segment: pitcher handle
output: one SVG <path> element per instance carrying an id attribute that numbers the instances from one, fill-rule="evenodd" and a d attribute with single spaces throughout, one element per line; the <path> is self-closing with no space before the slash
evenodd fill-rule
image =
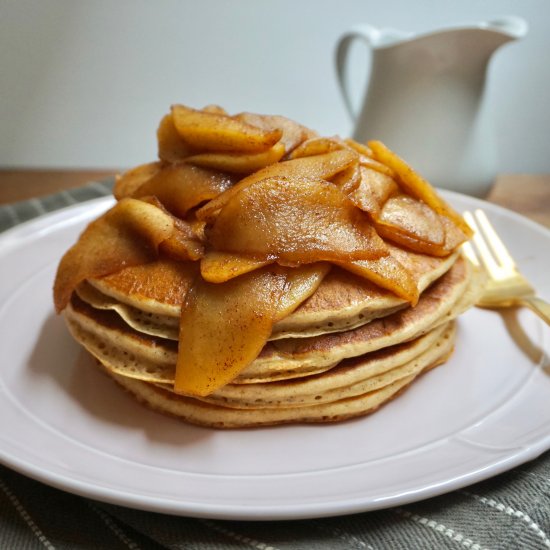
<path id="1" fill-rule="evenodd" d="M 339 39 L 336 50 L 336 66 L 339 85 L 347 110 L 353 122 L 355 123 L 358 113 L 354 111 L 348 86 L 348 58 L 349 48 L 355 39 L 360 39 L 365 43 L 372 59 L 372 50 L 375 43 L 377 42 L 380 31 L 376 28 L 366 24 L 362 24 L 354 27 Z"/>

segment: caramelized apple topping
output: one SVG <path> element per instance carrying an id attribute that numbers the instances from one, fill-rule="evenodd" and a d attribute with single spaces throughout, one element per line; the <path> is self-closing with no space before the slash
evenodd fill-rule
<path id="1" fill-rule="evenodd" d="M 373 158 L 374 156 L 372 149 L 365 144 L 360 143 L 350 138 L 346 138 L 344 141 L 350 148 L 354 150 L 361 155 L 366 157 Z"/>
<path id="2" fill-rule="evenodd" d="M 271 333 L 273 324 L 288 315 L 315 291 L 330 268 L 328 264 L 316 264 L 293 269 L 276 266 L 268 266 L 235 278 L 222 284 L 211 284 L 199 278 L 187 295 L 180 322 L 180 342 L 174 390 L 187 395 L 205 396 L 228 383 L 259 355 Z"/>
<path id="3" fill-rule="evenodd" d="M 333 263 L 416 305 L 420 293 L 409 271 L 393 256 L 383 238 L 409 250 L 435 256 L 447 256 L 472 234 L 470 228 L 421 176 L 379 141 L 361 144 L 350 139 L 326 138 L 284 117 L 243 113 L 232 116 L 219 106 L 211 105 L 199 110 L 175 104 L 170 113 L 163 117 L 157 131 L 159 161 L 139 166 L 118 177 L 113 192 L 119 203 L 87 227 L 75 245 L 61 259 L 54 286 L 54 300 L 57 311 L 64 310 L 76 286 L 87 278 L 113 277 L 153 261 L 163 265 L 185 265 L 177 295 L 182 305 L 175 391 L 202 397 L 233 380 L 260 352 L 269 337 L 274 323 L 290 314 L 316 290 Z"/>
<path id="4" fill-rule="evenodd" d="M 294 159 L 325 154 L 337 150 L 342 150 L 345 148 L 338 140 L 331 138 L 315 137 L 302 143 L 289 155 L 288 159 Z"/>
<path id="5" fill-rule="evenodd" d="M 191 226 L 182 220 L 176 219 L 174 222 L 174 228 L 170 236 L 160 243 L 159 250 L 162 254 L 168 258 L 181 261 L 199 261 L 204 255 L 204 244 L 198 238 Z"/>
<path id="6" fill-rule="evenodd" d="M 159 251 L 169 258 L 174 260 L 185 261 L 198 261 L 204 254 L 204 242 L 195 231 L 190 223 L 170 213 L 161 201 L 154 195 L 140 197 L 143 201 L 153 205 L 172 218 L 173 225 L 173 229 L 170 235 L 163 241 L 159 244 Z"/>
<path id="7" fill-rule="evenodd" d="M 432 251 L 434 255 L 448 255 L 450 251 L 445 250 L 444 246 L 445 238 L 445 231 L 441 221 L 441 216 L 422 202 L 407 195 L 401 194 L 388 199 L 383 206 L 376 219 L 376 227 L 379 234 L 400 244 L 412 246 L 414 251 L 424 253 Z"/>
<path id="8" fill-rule="evenodd" d="M 299 267 L 288 270 L 286 274 L 287 278 L 287 283 L 283 294 L 280 299 L 279 306 L 275 321 L 278 321 L 284 318 L 294 311 L 297 307 L 315 292 L 329 271 L 331 267 L 330 263 L 319 262 L 319 263 L 303 265 Z"/>

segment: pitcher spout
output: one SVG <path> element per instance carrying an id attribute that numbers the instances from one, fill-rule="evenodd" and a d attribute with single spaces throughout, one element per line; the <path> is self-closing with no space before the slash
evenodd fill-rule
<path id="1" fill-rule="evenodd" d="M 488 57 L 501 46 L 509 42 L 520 39 L 526 35 L 528 31 L 528 26 L 526 21 L 516 16 L 507 16 L 483 23 L 480 23 L 477 27 L 477 32 L 483 35 L 477 42 L 478 50 L 479 55 L 483 56 L 485 53 Z"/>
<path id="2" fill-rule="evenodd" d="M 480 25 L 480 27 L 494 32 L 501 35 L 505 42 L 519 39 L 524 37 L 528 31 L 528 23 L 523 19 L 516 16 L 505 16 Z"/>

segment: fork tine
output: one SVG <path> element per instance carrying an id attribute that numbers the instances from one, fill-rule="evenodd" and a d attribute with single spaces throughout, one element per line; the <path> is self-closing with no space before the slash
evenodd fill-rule
<path id="1" fill-rule="evenodd" d="M 516 306 L 527 306 L 550 326 L 550 305 L 537 297 L 534 289 L 527 279 L 515 268 L 515 262 L 498 236 L 483 211 L 478 209 L 473 216 L 470 212 L 464 212 L 463 216 L 474 232 L 471 242 L 473 246 L 463 244 L 463 250 L 468 259 L 472 258 L 477 265 L 482 264 L 489 277 L 481 297 L 480 296 L 475 304 L 481 307 L 498 308 Z M 493 254 L 497 255 L 502 264 L 498 264 Z"/>
<path id="2" fill-rule="evenodd" d="M 480 263 L 470 242 L 464 242 L 462 245 L 462 250 L 464 254 L 471 263 L 478 267 L 480 266 Z"/>
<path id="3" fill-rule="evenodd" d="M 516 268 L 515 262 L 491 224 L 483 210 L 477 209 L 474 213 L 478 222 L 495 257 L 503 268 Z"/>
<path id="4" fill-rule="evenodd" d="M 495 260 L 482 235 L 479 227 L 473 215 L 469 212 L 464 212 L 463 216 L 474 232 L 472 239 L 473 246 L 477 250 L 477 254 L 483 265 L 492 277 L 498 277 L 499 267 Z"/>

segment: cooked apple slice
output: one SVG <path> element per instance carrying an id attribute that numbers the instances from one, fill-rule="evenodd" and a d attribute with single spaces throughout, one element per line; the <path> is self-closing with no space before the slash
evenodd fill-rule
<path id="1" fill-rule="evenodd" d="M 252 173 L 278 161 L 284 156 L 284 145 L 281 143 L 277 143 L 270 149 L 262 153 L 250 154 L 228 153 L 203 153 L 190 156 L 186 160 L 188 163 L 203 167 L 231 173 L 244 175 Z"/>
<path id="2" fill-rule="evenodd" d="M 369 260 L 345 262 L 335 262 L 338 266 L 364 278 L 389 291 L 409 302 L 414 306 L 417 304 L 419 297 L 419 291 L 413 277 L 407 269 L 396 259 L 393 256 L 389 255 L 377 259 Z"/>
<path id="3" fill-rule="evenodd" d="M 323 154 L 337 150 L 341 150 L 345 147 L 335 139 L 326 137 L 316 137 L 303 142 L 289 155 L 288 159 L 294 159 Z"/>
<path id="4" fill-rule="evenodd" d="M 185 217 L 189 211 L 198 205 L 215 197 L 232 186 L 235 182 L 235 178 L 219 172 L 202 168 L 184 163 L 164 165 L 148 180 L 133 192 L 131 196 L 137 198 L 148 196 L 156 196 L 168 211 L 181 218 Z"/>
<path id="5" fill-rule="evenodd" d="M 365 167 L 376 171 L 389 177 L 394 178 L 396 177 L 396 173 L 392 168 L 372 158 L 364 156 L 361 156 L 359 161 L 361 165 Z"/>
<path id="6" fill-rule="evenodd" d="M 463 243 L 467 240 L 464 234 L 461 229 L 454 224 L 450 219 L 444 216 L 439 216 L 445 232 L 445 238 L 444 249 L 450 252 L 455 250 Z"/>
<path id="7" fill-rule="evenodd" d="M 302 302 L 314 293 L 330 269 L 330 263 L 321 262 L 313 264 L 308 264 L 288 269 L 286 287 L 281 299 L 280 308 L 277 316 L 277 320 L 284 318 L 292 312 Z M 275 261 L 261 261 L 239 254 L 216 252 L 210 251 L 201 260 L 201 274 L 204 280 L 215 283 L 222 283 L 236 277 L 268 265 Z"/>
<path id="8" fill-rule="evenodd" d="M 239 254 L 210 251 L 201 259 L 201 275 L 205 281 L 215 283 L 222 283 L 239 276 L 261 268 L 266 265 L 274 263 L 274 260 L 261 261 Z M 330 268 L 330 263 L 319 262 L 315 264 L 308 264 L 294 268 L 289 268 L 287 286 L 282 301 L 292 307 L 299 301 L 303 301 L 314 292 Z M 281 318 L 291 313 L 284 304 L 279 313 Z"/>
<path id="9" fill-rule="evenodd" d="M 358 184 L 354 186 L 353 182 L 343 185 L 342 190 L 356 206 L 370 215 L 372 219 L 377 219 L 384 204 L 391 196 L 399 192 L 399 188 L 396 182 L 390 177 L 375 170 L 360 165 L 360 179 Z"/>
<path id="10" fill-rule="evenodd" d="M 174 228 L 173 218 L 152 204 L 131 198 L 124 198 L 102 216 L 88 225 L 75 244 L 66 253 L 59 264 L 54 284 L 54 301 L 57 312 L 62 311 L 66 306 L 74 289 L 85 279 L 99 277 L 113 273 L 125 267 L 150 262 L 157 257 L 160 243 L 171 236 Z"/>
<path id="11" fill-rule="evenodd" d="M 171 234 L 159 244 L 159 252 L 173 260 L 182 261 L 195 261 L 200 259 L 204 254 L 204 247 L 203 236 L 196 233 L 189 221 L 183 220 L 169 212 L 156 196 L 152 195 L 148 195 L 139 199 L 158 208 L 164 213 L 172 218 L 173 227 Z"/>
<path id="12" fill-rule="evenodd" d="M 191 149 L 177 131 L 173 119 L 172 114 L 167 114 L 162 118 L 157 130 L 158 156 L 160 160 L 170 162 L 180 162 L 192 153 Z"/>
<path id="13" fill-rule="evenodd" d="M 172 116 L 176 130 L 183 140 L 193 149 L 203 151 L 252 154 L 265 152 L 272 148 L 282 137 L 282 130 L 278 129 L 267 131 L 252 125 L 220 113 L 196 110 L 180 105 L 173 105 L 172 110 Z"/>
<path id="14" fill-rule="evenodd" d="M 151 163 L 143 164 L 127 171 L 120 175 L 117 175 L 113 191 L 114 196 L 118 201 L 126 197 L 130 197 L 146 182 L 150 179 L 161 169 L 161 162 L 153 162 Z"/>
<path id="15" fill-rule="evenodd" d="M 320 179 L 289 179 L 272 177 L 254 183 L 233 196 L 220 212 L 212 226 L 206 230 L 207 240 L 215 250 L 248 254 L 259 260 L 277 259 L 280 264 L 291 265 L 321 261 L 333 261 L 371 259 L 389 254 L 387 248 L 362 212 L 352 204 L 334 184 Z"/>
<path id="16" fill-rule="evenodd" d="M 220 284 L 208 283 L 199 277 L 188 293 L 182 309 L 180 324 L 179 350 L 175 378 L 174 391 L 188 395 L 205 396 L 230 382 L 250 363 L 256 358 L 267 341 L 279 309 L 280 298 L 284 292 L 287 279 L 284 269 L 272 266 L 268 266 Z"/>
<path id="17" fill-rule="evenodd" d="M 350 194 L 360 185 L 362 174 L 361 172 L 362 168 L 358 163 L 354 163 L 344 170 L 334 176 L 329 180 L 338 187 L 350 198 Z"/>
<path id="18" fill-rule="evenodd" d="M 331 137 L 316 137 L 306 141 L 296 148 L 288 158 L 294 159 L 323 154 L 333 151 L 340 150 L 347 150 L 351 152 L 355 155 L 360 165 L 377 171 L 390 177 L 394 176 L 393 170 L 389 167 L 372 158 L 372 152 L 368 147 L 360 145 L 352 140 L 343 140 L 337 136 Z"/>
<path id="19" fill-rule="evenodd" d="M 230 199 L 247 187 L 258 181 L 271 177 L 304 178 L 320 178 L 328 180 L 355 162 L 355 156 L 348 151 L 335 151 L 327 154 L 280 162 L 271 165 L 243 179 L 226 191 L 197 210 L 197 218 L 204 220 L 211 219 L 217 211 L 221 209 Z"/>
<path id="20" fill-rule="evenodd" d="M 214 251 L 208 251 L 201 260 L 200 267 L 202 276 L 205 281 L 215 283 L 221 283 L 257 269 L 274 262 L 274 260 L 259 260 L 243 254 Z"/>
<path id="21" fill-rule="evenodd" d="M 196 261 L 202 258 L 204 254 L 204 245 L 195 233 L 190 225 L 186 222 L 178 218 L 174 218 L 174 227 L 171 235 L 159 245 L 159 251 L 168 257 L 175 260 L 182 261 Z"/>
<path id="22" fill-rule="evenodd" d="M 202 220 L 198 220 L 196 217 L 196 211 L 192 211 L 186 216 L 185 220 L 189 225 L 193 231 L 202 242 L 206 241 L 205 230 L 206 222 Z"/>
<path id="23" fill-rule="evenodd" d="M 439 256 L 447 255 L 453 250 L 446 250 L 444 246 L 445 242 L 445 230 L 441 221 L 442 217 L 424 203 L 407 195 L 400 194 L 387 200 L 376 219 L 375 226 L 381 236 L 414 251 Z"/>
<path id="24" fill-rule="evenodd" d="M 437 245 L 443 244 L 445 237 L 444 229 L 437 213 L 424 203 L 407 195 L 400 194 L 392 197 L 387 200 L 381 210 L 378 220 L 381 223 L 389 227 L 393 227 L 400 232 L 407 234 L 419 240 Z"/>
<path id="25" fill-rule="evenodd" d="M 229 113 L 222 107 L 218 105 L 214 104 L 209 104 L 202 108 L 202 111 L 212 113 L 229 116 Z"/>
<path id="26" fill-rule="evenodd" d="M 328 264 L 315 264 L 296 268 L 284 268 L 277 266 L 267 266 L 221 284 L 210 283 L 198 278 L 186 297 L 180 320 L 179 352 L 175 378 L 174 391 L 188 395 L 205 396 L 230 382 L 249 364 L 257 357 L 270 335 L 274 323 L 292 312 L 315 291 L 330 268 Z"/>
<path id="27" fill-rule="evenodd" d="M 462 217 L 443 200 L 429 183 L 409 166 L 405 161 L 379 141 L 371 141 L 367 143 L 373 151 L 376 159 L 395 171 L 399 179 L 399 183 L 404 191 L 411 196 L 424 202 L 439 214 L 448 217 L 463 232 L 466 237 L 470 237 L 474 234 L 471 229 Z"/>
<path id="28" fill-rule="evenodd" d="M 287 155 L 305 140 L 316 136 L 316 132 L 309 129 L 288 118 L 277 115 L 262 115 L 245 112 L 234 116 L 235 119 L 241 120 L 247 123 L 265 130 L 271 131 L 277 129 L 282 130 L 282 136 L 280 141 L 285 147 L 285 152 Z"/>
<path id="29" fill-rule="evenodd" d="M 361 155 L 372 158 L 373 156 L 373 151 L 366 144 L 360 143 L 350 138 L 347 138 L 343 141 L 350 147 L 356 151 Z"/>

